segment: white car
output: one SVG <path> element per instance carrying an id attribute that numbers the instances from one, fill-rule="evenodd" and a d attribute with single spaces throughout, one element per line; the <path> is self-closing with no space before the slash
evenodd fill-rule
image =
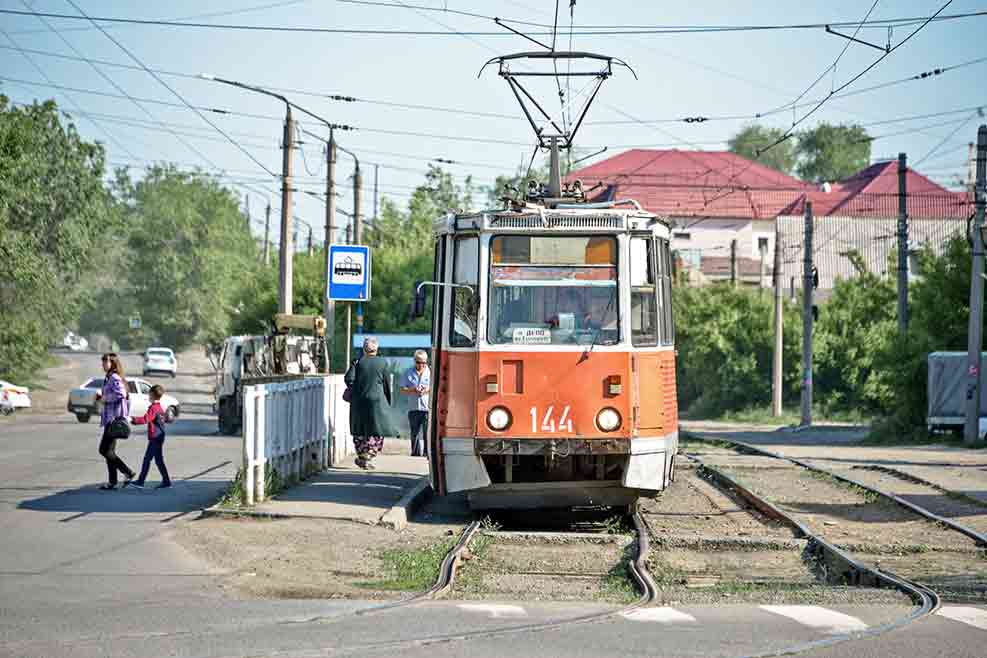
<path id="1" fill-rule="evenodd" d="M 152 373 L 167 373 L 174 379 L 177 371 L 177 360 L 173 351 L 168 348 L 153 347 L 148 349 L 144 354 L 143 373 L 146 376 Z"/>
<path id="2" fill-rule="evenodd" d="M 75 415 L 79 423 L 87 423 L 93 415 L 99 415 L 102 403 L 97 400 L 97 394 L 102 388 L 104 377 L 94 377 L 85 382 L 82 386 L 70 391 L 66 410 Z M 149 392 L 152 385 L 145 380 L 137 378 L 129 378 L 128 382 L 130 394 L 130 416 L 141 416 L 145 414 L 150 405 Z M 171 422 L 180 415 L 180 402 L 172 395 L 165 393 L 160 402 L 165 411 L 166 422 Z"/>
<path id="3" fill-rule="evenodd" d="M 29 395 L 29 389 L 25 387 L 15 385 L 4 380 L 0 380 L 0 412 L 4 415 L 9 415 L 18 409 L 31 407 L 31 401 Z"/>
<path id="4" fill-rule="evenodd" d="M 72 332 L 68 332 L 63 341 L 63 345 L 70 350 L 75 351 L 85 351 L 89 349 L 88 341 L 84 338 L 75 334 Z"/>

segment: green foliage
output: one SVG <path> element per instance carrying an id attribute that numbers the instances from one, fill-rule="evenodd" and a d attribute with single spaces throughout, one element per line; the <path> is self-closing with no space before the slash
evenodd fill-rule
<path id="1" fill-rule="evenodd" d="M 408 548 L 394 548 L 381 551 L 379 557 L 383 564 L 382 578 L 376 581 L 360 583 L 357 585 L 370 589 L 401 591 L 424 591 L 431 587 L 437 579 L 442 561 L 455 544 L 455 539 L 445 539 L 422 547 Z"/>
<path id="2" fill-rule="evenodd" d="M 693 288 L 678 286 L 674 294 L 674 309 L 676 324 L 678 401 L 680 406 L 690 415 L 706 416 L 770 403 L 773 341 L 772 298 L 766 291 L 746 290 L 725 285 Z M 784 383 L 785 396 L 790 403 L 798 395 L 801 330 L 800 314 L 796 305 L 788 304 L 784 316 Z"/>
<path id="3" fill-rule="evenodd" d="M 101 181 L 104 173 L 104 153 L 101 145 L 83 141 L 72 123 L 63 123 L 52 101 L 20 108 L 10 106 L 6 97 L 0 95 L 0 377 L 32 382 L 46 355 L 46 350 L 74 320 L 80 310 L 81 290 L 84 272 L 99 261 L 106 248 L 104 237 L 117 234 L 121 219 Z"/>
<path id="4" fill-rule="evenodd" d="M 821 307 L 819 320 L 814 327 L 814 390 L 816 402 L 821 405 L 827 415 L 841 411 L 873 412 L 882 409 L 884 394 L 876 361 L 890 330 L 896 327 L 896 290 L 894 282 L 890 278 L 877 276 L 865 271 L 853 279 L 837 281 L 831 296 Z"/>
<path id="5" fill-rule="evenodd" d="M 799 133 L 796 151 L 799 161 L 797 168 L 799 176 L 805 180 L 819 183 L 846 179 L 869 165 L 871 152 L 871 141 L 865 129 L 857 124 L 843 124 L 835 125 L 823 122 L 813 128 Z"/>
<path id="6" fill-rule="evenodd" d="M 796 158 L 794 140 L 787 140 L 778 142 L 785 134 L 785 130 L 752 124 L 744 127 L 728 141 L 729 150 L 737 154 L 787 174 L 791 174 L 795 168 Z M 772 145 L 771 149 L 759 155 L 758 151 Z"/>
<path id="7" fill-rule="evenodd" d="M 127 269 L 128 290 L 146 327 L 153 331 L 155 340 L 179 350 L 196 343 L 216 343 L 228 335 L 232 318 L 238 307 L 242 281 L 249 280 L 258 269 L 258 250 L 234 194 L 207 176 L 180 172 L 172 166 L 155 166 L 137 183 L 123 187 L 130 233 L 127 242 L 131 253 Z"/>

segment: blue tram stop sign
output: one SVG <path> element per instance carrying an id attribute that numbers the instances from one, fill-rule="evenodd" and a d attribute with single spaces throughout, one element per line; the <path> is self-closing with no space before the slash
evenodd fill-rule
<path id="1" fill-rule="evenodd" d="M 368 246 L 357 245 L 331 244 L 329 248 L 329 277 L 327 297 L 335 301 L 369 301 L 371 292 L 371 252 Z"/>

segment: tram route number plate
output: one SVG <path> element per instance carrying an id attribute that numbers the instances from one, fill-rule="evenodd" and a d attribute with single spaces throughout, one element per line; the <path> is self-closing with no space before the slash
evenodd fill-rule
<path id="1" fill-rule="evenodd" d="M 514 344 L 536 345 L 551 344 L 551 330 L 544 328 L 514 328 L 512 335 L 512 340 Z"/>

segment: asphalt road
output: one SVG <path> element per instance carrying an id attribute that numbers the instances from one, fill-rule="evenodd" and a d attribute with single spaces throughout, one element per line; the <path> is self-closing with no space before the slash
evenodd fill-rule
<path id="1" fill-rule="evenodd" d="M 729 605 L 662 608 L 626 618 L 547 631 L 506 632 L 468 639 L 456 638 L 460 634 L 576 617 L 606 608 L 600 604 L 436 602 L 365 616 L 347 614 L 374 603 L 354 601 L 245 600 L 219 587 L 221 574 L 177 546 L 168 535 L 177 524 L 191 522 L 201 508 L 213 503 L 235 471 L 240 439 L 215 435 L 215 417 L 187 412 L 171 428 L 165 454 L 176 485 L 171 490 L 98 491 L 106 470 L 96 450 L 100 433 L 95 423 L 81 424 L 66 413 L 23 415 L 0 423 L 0 656 L 61 658 L 70 656 L 129 657 L 184 656 L 206 658 L 254 656 L 461 656 L 745 656 L 779 651 L 788 647 L 826 640 L 840 627 L 865 630 L 889 618 L 889 610 L 878 606 L 846 606 L 835 609 L 768 609 L 756 606 Z M 942 656 L 980 658 L 987 654 L 987 611 L 947 608 L 946 613 L 872 639 L 860 639 L 810 651 L 807 655 L 834 657 Z M 189 410 L 206 411 L 211 378 L 182 375 L 163 381 Z M 138 467 L 145 440 L 139 433 L 121 446 L 121 454 L 132 467 Z M 140 366 L 127 360 L 132 373 Z"/>

